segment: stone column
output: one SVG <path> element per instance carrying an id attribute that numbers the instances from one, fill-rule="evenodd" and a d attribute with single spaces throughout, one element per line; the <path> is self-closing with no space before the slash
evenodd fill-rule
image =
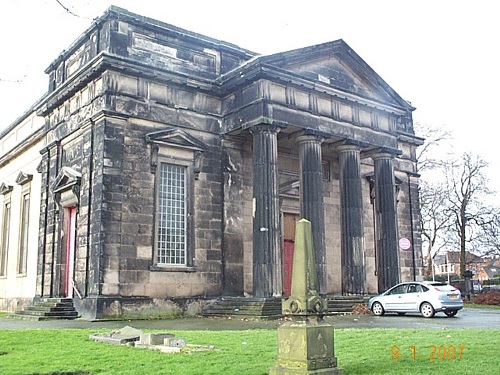
<path id="1" fill-rule="evenodd" d="M 309 131 L 307 133 L 297 137 L 297 141 L 299 146 L 300 186 L 300 199 L 301 217 L 306 219 L 311 222 L 312 229 L 313 245 L 318 278 L 319 292 L 323 296 L 327 291 L 327 281 L 326 262 L 324 210 L 323 191 L 322 186 L 323 180 L 322 159 L 321 144 L 323 140 L 322 136 L 313 132 Z"/>
<path id="2" fill-rule="evenodd" d="M 342 223 L 341 255 L 342 273 L 342 294 L 364 294 L 365 290 L 365 271 L 364 248 L 363 204 L 360 165 L 360 151 L 361 145 L 352 142 L 338 147 L 339 160 L 340 164 L 340 183 Z"/>
<path id="3" fill-rule="evenodd" d="M 278 184 L 277 146 L 277 135 L 280 129 L 278 126 L 261 124 L 248 128 L 253 136 L 253 291 L 254 297 L 269 297 L 282 296 L 282 270 L 281 249 L 279 241 L 280 227 Z"/>
<path id="4" fill-rule="evenodd" d="M 377 253 L 377 267 L 378 283 L 379 293 L 400 282 L 398 254 L 397 221 L 394 169 L 393 164 L 394 152 L 387 151 L 383 151 L 372 155 L 374 161 L 375 171 L 374 179 L 375 185 L 375 202 L 376 222 L 377 231 L 376 235 Z"/>

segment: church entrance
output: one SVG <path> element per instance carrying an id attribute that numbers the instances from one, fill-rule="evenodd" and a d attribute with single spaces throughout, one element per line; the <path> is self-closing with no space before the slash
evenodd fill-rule
<path id="1" fill-rule="evenodd" d="M 76 207 L 69 207 L 64 208 L 63 219 L 63 230 L 61 236 L 61 273 L 60 294 L 65 297 L 72 298 L 73 296 L 73 279 L 75 259 L 76 233 Z"/>

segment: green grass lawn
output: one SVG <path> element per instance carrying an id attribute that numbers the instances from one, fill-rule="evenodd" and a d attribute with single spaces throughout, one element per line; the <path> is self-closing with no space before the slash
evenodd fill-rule
<path id="1" fill-rule="evenodd" d="M 168 354 L 125 346 L 113 346 L 105 343 L 91 341 L 88 337 L 96 330 L 0 330 L 0 374 L 48 375 L 123 374 L 226 374 L 237 375 L 268 374 L 277 356 L 276 330 L 214 331 L 187 331 L 169 332 L 185 338 L 189 344 L 215 345 L 218 350 L 196 353 Z M 495 374 L 500 367 L 498 352 L 500 345 L 500 329 L 459 329 L 455 330 L 425 329 L 335 329 L 335 351 L 340 367 L 344 369 L 346 375 L 353 374 L 409 374 L 414 375 L 436 373 L 441 375 L 452 374 Z"/>
<path id="2" fill-rule="evenodd" d="M 487 309 L 500 310 L 500 306 L 498 305 L 490 305 L 480 304 L 468 303 L 464 303 L 464 307 L 469 308 L 474 308 Z"/>

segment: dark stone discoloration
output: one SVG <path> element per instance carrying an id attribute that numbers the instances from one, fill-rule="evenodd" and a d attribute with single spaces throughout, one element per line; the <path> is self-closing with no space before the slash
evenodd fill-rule
<path id="1" fill-rule="evenodd" d="M 280 128 L 270 125 L 258 125 L 250 129 L 253 136 L 253 174 L 254 178 L 253 185 L 254 198 L 253 231 L 253 287 L 254 297 L 267 297 L 280 296 L 282 292 L 281 259 L 281 251 L 279 243 L 279 230 L 280 226 L 277 175 L 277 134 Z"/>
<path id="2" fill-rule="evenodd" d="M 360 166 L 360 147 L 357 145 L 345 145 L 339 147 L 340 171 L 341 204 L 342 212 L 342 246 L 341 250 L 342 268 L 342 292 L 346 294 L 364 294 L 365 290 L 364 232 L 363 219 L 363 215 L 364 211 L 362 197 Z"/>
<path id="3" fill-rule="evenodd" d="M 301 208 L 301 217 L 311 222 L 312 230 L 313 245 L 318 278 L 319 293 L 323 295 L 327 293 L 326 276 L 326 256 L 324 235 L 325 231 L 324 216 L 323 191 L 323 175 L 321 153 L 321 143 L 323 139 L 321 135 L 309 134 L 298 136 L 299 150 L 300 178 L 301 194 L 300 200 Z"/>
<path id="4" fill-rule="evenodd" d="M 375 203 L 377 218 L 377 259 L 378 279 L 379 293 L 386 290 L 400 281 L 397 230 L 397 219 L 394 176 L 393 163 L 393 155 L 387 153 L 383 153 L 373 156 L 375 164 Z"/>

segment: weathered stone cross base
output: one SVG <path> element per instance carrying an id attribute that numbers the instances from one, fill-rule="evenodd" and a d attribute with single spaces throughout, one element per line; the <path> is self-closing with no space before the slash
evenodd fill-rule
<path id="1" fill-rule="evenodd" d="M 328 375 L 343 375 L 343 370 L 337 367 L 337 360 L 334 354 L 334 327 L 326 323 L 321 318 L 315 317 L 305 317 L 300 320 L 283 323 L 278 329 L 278 357 L 275 364 L 275 367 L 270 370 L 270 375 L 294 375 L 303 374 L 311 375 L 315 374 Z"/>

